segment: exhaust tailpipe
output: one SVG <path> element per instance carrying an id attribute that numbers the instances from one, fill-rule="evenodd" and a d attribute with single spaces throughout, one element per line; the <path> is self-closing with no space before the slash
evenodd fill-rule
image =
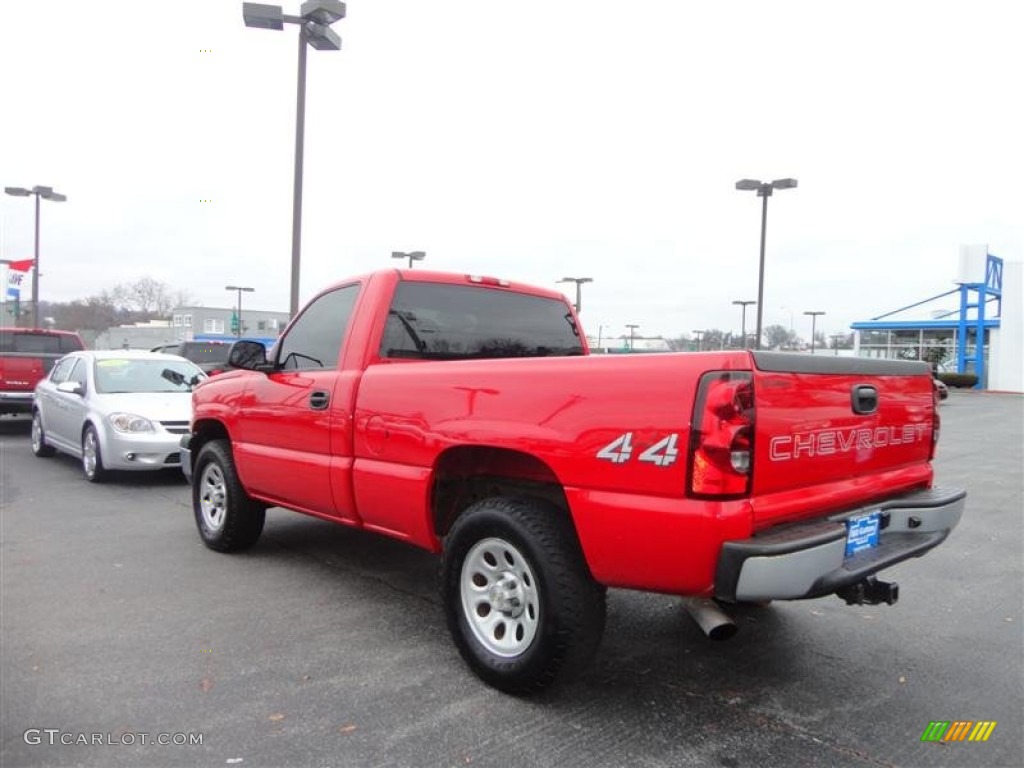
<path id="1" fill-rule="evenodd" d="M 738 630 L 737 626 L 728 615 L 726 615 L 714 600 L 703 598 L 683 598 L 684 607 L 708 638 L 714 641 L 725 641 L 734 636 Z"/>

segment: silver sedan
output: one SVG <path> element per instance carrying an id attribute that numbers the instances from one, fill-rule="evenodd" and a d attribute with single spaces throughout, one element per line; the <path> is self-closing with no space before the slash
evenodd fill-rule
<path id="1" fill-rule="evenodd" d="M 47 377 L 36 386 L 33 407 L 31 441 L 33 452 L 39 457 L 50 456 L 59 450 L 80 458 L 86 478 L 92 482 L 103 481 L 111 470 L 151 470 L 180 467 L 179 440 L 188 431 L 191 412 L 191 390 L 207 377 L 195 364 L 175 355 L 128 351 L 81 351 L 60 358 Z"/>

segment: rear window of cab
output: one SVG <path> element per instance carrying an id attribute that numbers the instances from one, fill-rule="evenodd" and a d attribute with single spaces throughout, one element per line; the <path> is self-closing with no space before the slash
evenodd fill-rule
<path id="1" fill-rule="evenodd" d="M 75 334 L 67 333 L 40 332 L 5 329 L 0 332 L 0 353 L 45 354 L 63 354 L 84 349 L 81 339 Z"/>

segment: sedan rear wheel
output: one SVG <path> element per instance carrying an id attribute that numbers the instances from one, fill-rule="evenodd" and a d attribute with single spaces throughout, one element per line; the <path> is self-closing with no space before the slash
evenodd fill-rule
<path id="1" fill-rule="evenodd" d="M 38 457 L 49 457 L 55 454 L 55 449 L 47 443 L 43 427 L 41 414 L 37 409 L 33 413 L 31 435 L 31 446 L 34 454 Z"/>

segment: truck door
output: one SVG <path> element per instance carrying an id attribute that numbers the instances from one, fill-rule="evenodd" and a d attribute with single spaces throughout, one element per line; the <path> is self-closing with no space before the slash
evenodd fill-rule
<path id="1" fill-rule="evenodd" d="M 355 384 L 338 369 L 346 332 L 360 287 L 359 283 L 328 291 L 309 304 L 277 344 L 276 361 L 279 369 L 264 376 L 254 376 L 243 394 L 233 437 L 236 464 L 246 487 L 256 496 L 310 513 L 352 519 L 354 512 L 345 501 L 336 502 L 332 489 L 332 463 L 351 467 L 351 450 L 343 448 L 351 445 L 351 397 L 343 390 Z"/>

